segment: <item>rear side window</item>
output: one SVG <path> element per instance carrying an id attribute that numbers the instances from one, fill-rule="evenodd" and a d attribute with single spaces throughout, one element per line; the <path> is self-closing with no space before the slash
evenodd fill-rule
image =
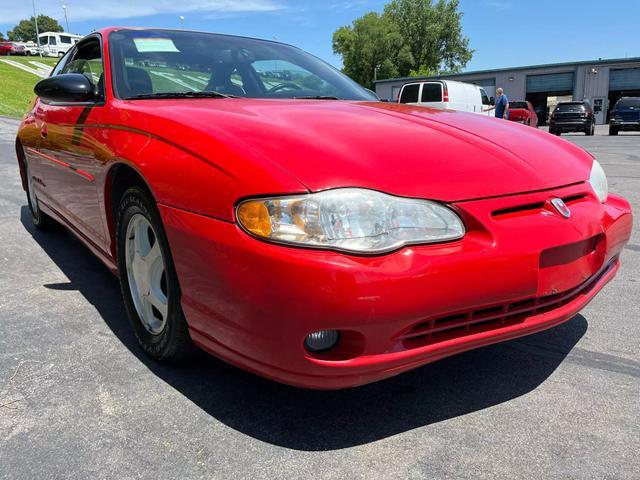
<path id="1" fill-rule="evenodd" d="M 442 102 L 442 88 L 440 83 L 424 83 L 421 98 L 421 102 Z"/>
<path id="2" fill-rule="evenodd" d="M 400 103 L 418 103 L 419 90 L 420 84 L 412 84 L 410 85 L 405 85 L 401 93 Z"/>
<path id="3" fill-rule="evenodd" d="M 49 45 L 55 45 L 57 44 L 56 39 L 55 37 L 51 36 L 49 36 Z"/>
<path id="4" fill-rule="evenodd" d="M 60 39 L 61 43 L 66 44 L 71 44 L 71 37 L 67 36 L 60 36 Z"/>

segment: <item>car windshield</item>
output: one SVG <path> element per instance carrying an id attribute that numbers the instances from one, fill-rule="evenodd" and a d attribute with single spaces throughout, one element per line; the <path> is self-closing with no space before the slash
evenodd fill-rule
<path id="1" fill-rule="evenodd" d="M 631 108 L 636 109 L 640 109 L 640 98 L 627 98 L 629 99 L 625 99 L 619 100 L 615 106 L 615 110 L 622 109 L 627 109 Z"/>
<path id="2" fill-rule="evenodd" d="M 210 93 L 213 98 L 238 97 L 276 99 L 333 99 L 377 101 L 375 96 L 323 61 L 294 47 L 276 42 L 224 35 L 181 31 L 157 30 L 122 30 L 111 33 L 109 40 L 115 94 L 120 98 L 166 98 L 173 95 L 190 98 L 200 98 Z"/>
<path id="3" fill-rule="evenodd" d="M 526 102 L 516 101 L 514 102 L 509 102 L 509 108 L 512 109 L 528 109 L 528 106 Z"/>

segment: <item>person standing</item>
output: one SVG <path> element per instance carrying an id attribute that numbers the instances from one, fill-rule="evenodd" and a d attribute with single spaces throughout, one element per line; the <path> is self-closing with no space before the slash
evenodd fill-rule
<path id="1" fill-rule="evenodd" d="M 485 110 L 488 111 L 495 110 L 495 114 L 496 118 L 508 119 L 509 115 L 509 101 L 502 88 L 496 88 L 496 96 L 495 105 Z"/>

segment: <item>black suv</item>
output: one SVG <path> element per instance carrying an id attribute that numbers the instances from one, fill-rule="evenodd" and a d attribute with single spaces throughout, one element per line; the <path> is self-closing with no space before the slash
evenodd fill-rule
<path id="1" fill-rule="evenodd" d="M 609 135 L 617 135 L 619 131 L 640 131 L 640 98 L 636 97 L 622 97 L 615 105 L 611 112 L 610 119 Z"/>
<path id="2" fill-rule="evenodd" d="M 558 136 L 562 133 L 571 132 L 583 132 L 587 135 L 594 135 L 595 131 L 595 119 L 592 107 L 588 101 L 581 101 L 579 102 L 562 102 L 557 105 L 549 119 L 549 132 Z"/>

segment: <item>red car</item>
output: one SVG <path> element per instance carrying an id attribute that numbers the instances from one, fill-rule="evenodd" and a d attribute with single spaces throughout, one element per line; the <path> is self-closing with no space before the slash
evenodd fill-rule
<path id="1" fill-rule="evenodd" d="M 572 318 L 616 275 L 620 254 L 630 235 L 633 219 L 628 201 L 609 193 L 604 171 L 592 156 L 580 148 L 544 133 L 477 115 L 384 103 L 330 66 L 296 48 L 271 41 L 184 31 L 109 28 L 92 33 L 73 47 L 35 90 L 38 96 L 20 126 L 16 146 L 22 180 L 35 226 L 43 229 L 55 220 L 74 232 L 120 279 L 126 309 L 141 347 L 156 360 L 182 359 L 194 344 L 235 365 L 280 382 L 317 389 L 350 387 L 379 380 L 463 351 L 548 329 Z"/>
<path id="2" fill-rule="evenodd" d="M 509 103 L 509 120 L 512 121 L 537 128 L 538 124 L 538 117 L 532 105 L 529 101 L 514 101 Z"/>
<path id="3" fill-rule="evenodd" d="M 24 46 L 17 44 L 13 42 L 0 42 L 0 56 L 17 55 L 26 55 L 26 51 Z"/>

